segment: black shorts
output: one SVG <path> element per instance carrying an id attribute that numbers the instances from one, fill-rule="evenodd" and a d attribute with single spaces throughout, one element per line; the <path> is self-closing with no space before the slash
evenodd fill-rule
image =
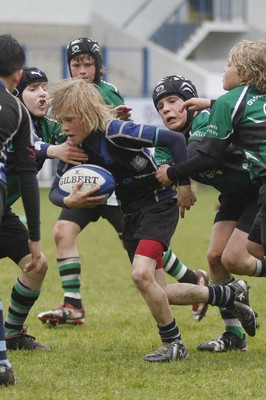
<path id="1" fill-rule="evenodd" d="M 262 244 L 261 235 L 260 218 L 260 214 L 258 213 L 256 217 L 249 233 L 248 238 L 249 240 L 258 244 Z"/>
<path id="2" fill-rule="evenodd" d="M 216 214 L 214 219 L 214 223 L 224 221 L 237 221 L 236 227 L 240 230 L 244 232 L 249 233 L 250 229 L 259 210 L 258 201 L 258 188 L 252 185 L 251 187 L 242 191 L 229 195 L 224 195 L 222 194 L 219 196 L 220 206 Z"/>
<path id="3" fill-rule="evenodd" d="M 13 213 L 9 207 L 6 207 L 2 220 L 1 224 L 0 239 L 0 258 L 8 257 L 18 264 L 18 263 L 22 258 L 30 253 L 28 244 L 29 236 L 28 231 L 25 226 L 20 220 L 18 216 Z"/>
<path id="4" fill-rule="evenodd" d="M 122 237 L 123 221 L 123 215 L 121 210 L 119 206 L 102 205 L 92 208 L 73 208 L 71 209 L 63 208 L 57 220 L 64 220 L 73 222 L 80 226 L 81 231 L 91 222 L 97 222 L 101 217 L 107 220 L 113 226 L 120 238 Z"/>
<path id="5" fill-rule="evenodd" d="M 125 214 L 124 217 L 123 240 L 131 262 L 133 261 L 134 255 L 140 239 L 145 239 L 154 240 L 162 243 L 166 249 L 169 247 L 171 239 L 175 231 L 178 222 L 179 212 L 176 200 L 172 199 L 166 201 L 154 204 L 150 206 L 144 207 L 138 212 L 131 214 Z"/>

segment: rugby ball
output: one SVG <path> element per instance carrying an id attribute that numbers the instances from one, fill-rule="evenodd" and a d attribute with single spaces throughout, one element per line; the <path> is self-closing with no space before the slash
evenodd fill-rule
<path id="1" fill-rule="evenodd" d="M 64 195 L 69 195 L 78 182 L 82 181 L 83 184 L 80 190 L 85 191 L 92 189 L 96 186 L 100 186 L 99 191 L 92 195 L 95 196 L 99 196 L 104 194 L 108 194 L 108 198 L 112 194 L 115 188 L 115 180 L 112 174 L 107 170 L 99 166 L 91 164 L 84 164 L 75 166 L 67 170 L 61 177 L 59 181 L 59 188 L 60 192 Z"/>

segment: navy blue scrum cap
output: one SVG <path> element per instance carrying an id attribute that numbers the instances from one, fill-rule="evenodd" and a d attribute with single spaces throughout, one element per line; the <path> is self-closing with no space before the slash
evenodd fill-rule
<path id="1" fill-rule="evenodd" d="M 70 42 L 67 47 L 67 60 L 70 71 L 70 61 L 76 56 L 84 54 L 89 54 L 94 58 L 96 67 L 96 74 L 95 78 L 94 83 L 99 83 L 102 73 L 102 52 L 98 42 L 91 38 L 82 37 L 84 38 L 78 38 Z"/>
<path id="2" fill-rule="evenodd" d="M 24 67 L 22 76 L 20 82 L 16 87 L 14 95 L 20 98 L 21 102 L 22 100 L 22 94 L 25 88 L 29 85 L 36 82 L 48 82 L 48 79 L 45 73 L 39 69 L 35 67 Z"/>
<path id="3" fill-rule="evenodd" d="M 185 101 L 189 99 L 194 97 L 198 97 L 198 94 L 196 88 L 191 81 L 186 79 L 182 76 L 176 75 L 170 75 L 172 76 L 167 76 L 163 78 L 158 82 L 153 91 L 152 96 L 155 107 L 157 110 L 157 105 L 159 101 L 163 98 L 171 95 L 175 95 L 179 97 Z"/>

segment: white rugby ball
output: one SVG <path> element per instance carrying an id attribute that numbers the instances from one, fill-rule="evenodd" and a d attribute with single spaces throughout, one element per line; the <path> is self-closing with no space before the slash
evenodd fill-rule
<path id="1" fill-rule="evenodd" d="M 99 196 L 105 194 L 111 195 L 115 188 L 115 180 L 112 174 L 107 170 L 99 166 L 91 164 L 84 164 L 72 167 L 65 172 L 61 177 L 59 181 L 59 188 L 62 194 L 67 195 L 71 193 L 71 192 L 78 182 L 82 181 L 83 184 L 80 190 L 85 191 L 92 189 L 96 186 L 100 186 L 99 191 L 95 192 L 92 196 Z"/>

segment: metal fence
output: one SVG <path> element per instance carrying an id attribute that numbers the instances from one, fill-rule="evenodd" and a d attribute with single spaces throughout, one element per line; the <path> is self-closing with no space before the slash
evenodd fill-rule
<path id="1" fill-rule="evenodd" d="M 150 36 L 150 40 L 174 52 L 181 48 L 189 38 L 204 21 L 214 21 L 233 22 L 236 20 L 246 22 L 247 20 L 247 0 L 184 0 L 177 8 L 154 33 Z"/>

